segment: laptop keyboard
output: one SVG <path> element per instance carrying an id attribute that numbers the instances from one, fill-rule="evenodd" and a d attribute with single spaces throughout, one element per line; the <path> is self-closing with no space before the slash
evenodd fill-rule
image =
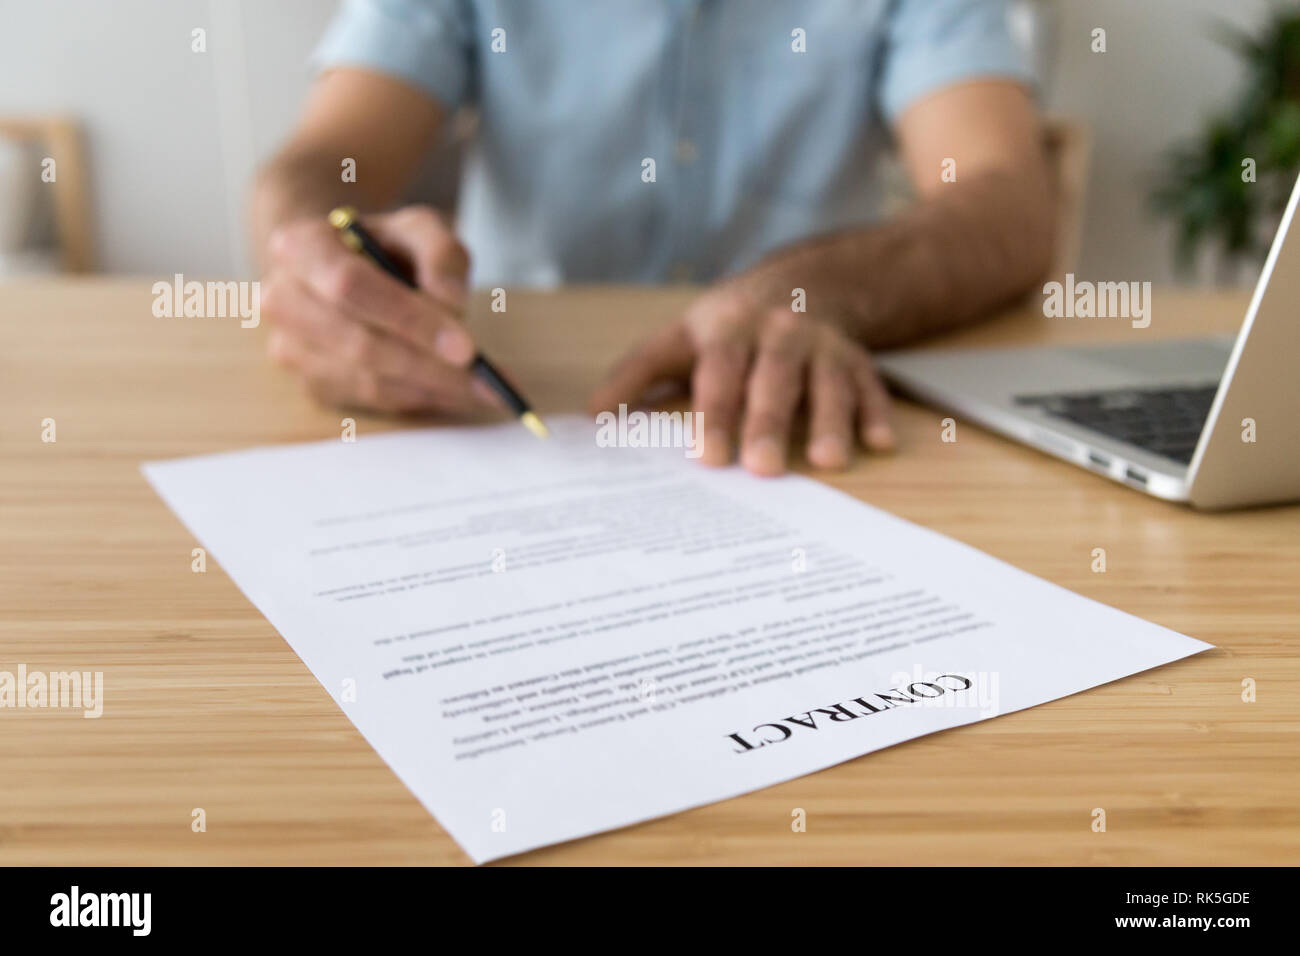
<path id="1" fill-rule="evenodd" d="M 1214 385 L 1149 389 L 1122 389 L 1081 393 L 1017 396 L 1016 404 L 1041 408 L 1045 413 L 1184 464 L 1189 464 L 1218 387 Z"/>

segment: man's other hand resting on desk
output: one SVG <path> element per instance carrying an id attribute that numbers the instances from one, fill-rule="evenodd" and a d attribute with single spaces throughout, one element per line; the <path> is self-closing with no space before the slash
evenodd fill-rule
<path id="1" fill-rule="evenodd" d="M 791 13 L 776 0 L 601 5 L 555 0 L 541 7 L 488 0 L 351 0 L 340 12 L 315 54 L 320 74 L 296 131 L 258 175 L 253 197 L 253 229 L 263 268 L 263 309 L 274 325 L 269 347 L 325 402 L 395 411 L 467 412 L 497 400 L 467 373 L 475 348 L 461 322 L 467 286 L 551 285 L 569 282 L 712 282 L 687 309 L 620 362 L 590 400 L 593 412 L 632 402 L 663 381 L 684 382 L 703 417 L 705 463 L 740 462 L 759 474 L 782 472 L 798 415 L 807 414 L 807 457 L 816 468 L 843 468 L 858 443 L 875 452 L 893 448 L 886 395 L 867 353 L 981 319 L 1027 292 L 1048 271 L 1053 237 L 1052 195 L 1037 115 L 998 0 L 820 0 Z M 393 209 L 457 109 L 479 114 L 459 195 L 457 225 L 421 205 Z M 420 291 L 409 290 L 345 248 L 324 219 L 331 207 L 360 207 L 366 227 L 411 273 Z M 882 221 L 880 156 L 895 145 L 917 196 L 914 205 Z"/>

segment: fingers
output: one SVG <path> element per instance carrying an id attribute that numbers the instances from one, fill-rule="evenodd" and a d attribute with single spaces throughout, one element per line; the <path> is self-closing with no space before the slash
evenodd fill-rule
<path id="1" fill-rule="evenodd" d="M 703 413 L 703 460 L 710 464 L 726 464 L 731 458 L 731 441 L 739 426 L 742 466 L 757 475 L 777 475 L 785 470 L 793 423 L 806 396 L 809 416 L 808 461 L 818 469 L 841 469 L 850 464 L 857 438 L 871 451 L 884 452 L 896 447 L 889 420 L 890 400 L 865 350 L 832 324 L 780 308 L 757 317 L 751 312 L 738 319 L 723 308 L 715 311 L 704 325 L 692 384 L 696 408 Z"/>
<path id="2" fill-rule="evenodd" d="M 710 466 L 724 466 L 732 461 L 734 437 L 739 425 L 744 400 L 746 376 L 750 360 L 751 346 L 747 338 L 736 335 L 716 339 L 702 347 L 692 377 L 692 392 L 695 410 L 699 413 L 702 431 L 701 446 L 701 461 Z"/>
<path id="3" fill-rule="evenodd" d="M 747 387 L 742 443 L 741 460 L 746 469 L 760 475 L 776 475 L 784 471 L 792 424 L 803 394 L 805 373 L 812 349 L 812 326 L 795 314 L 782 310 L 772 314 L 762 331 L 757 354 Z"/>
<path id="4" fill-rule="evenodd" d="M 652 385 L 667 379 L 679 380 L 684 379 L 691 366 L 694 348 L 683 323 L 675 322 L 656 333 L 621 359 L 604 381 L 590 396 L 587 407 L 592 414 L 615 409 L 621 404 L 634 405 Z"/>
<path id="5" fill-rule="evenodd" d="M 331 356 L 312 347 L 306 342 L 277 329 L 272 331 L 268 345 L 271 356 L 278 363 L 299 372 L 307 390 L 319 403 L 342 407 L 357 406 L 392 413 L 416 411 L 434 407 L 434 398 L 420 387 L 387 379 L 369 370 L 342 365 Z"/>
<path id="6" fill-rule="evenodd" d="M 269 343 L 270 354 L 280 364 L 297 372 L 308 392 L 323 405 L 362 408 L 387 413 L 435 411 L 447 414 L 465 414 L 483 407 L 484 403 L 473 390 L 456 390 L 442 383 L 429 385 L 418 380 L 400 379 L 382 374 L 373 369 L 340 363 L 334 356 L 313 348 L 302 340 L 293 338 L 278 330 L 273 330 Z"/>
<path id="7" fill-rule="evenodd" d="M 809 409 L 807 458 L 816 469 L 842 469 L 850 463 L 857 439 L 873 452 L 891 451 L 896 444 L 889 422 L 890 401 L 866 351 L 833 324 L 781 308 L 763 312 L 732 297 L 712 298 L 707 294 L 689 308 L 681 321 L 664 329 L 626 356 L 591 397 L 590 408 L 595 413 L 636 402 L 654 382 L 681 376 L 692 360 L 691 387 L 694 409 L 700 416 L 701 458 L 707 465 L 729 464 L 738 432 L 741 462 L 746 469 L 758 475 L 777 475 L 785 471 L 793 423 L 805 398 Z"/>
<path id="8" fill-rule="evenodd" d="M 453 310 L 431 296 L 409 289 L 372 263 L 344 247 L 333 228 L 323 221 L 303 220 L 277 230 L 268 247 L 273 269 L 297 277 L 317 298 L 344 317 L 406 341 L 416 348 L 435 354 L 450 364 L 467 367 L 475 352 L 474 344 Z"/>
<path id="9" fill-rule="evenodd" d="M 851 373 L 845 364 L 842 356 L 823 349 L 815 354 L 810 365 L 808 393 L 809 403 L 809 436 L 807 448 L 808 461 L 816 468 L 836 470 L 846 468 L 851 458 L 854 441 L 854 424 L 858 407 L 858 391 Z"/>
<path id="10" fill-rule="evenodd" d="M 421 290 L 458 312 L 463 310 L 468 298 L 467 281 L 470 263 L 468 252 L 440 213 L 428 206 L 408 206 L 390 213 L 366 217 L 365 224 L 380 244 L 411 265 L 417 285 Z"/>
<path id="11" fill-rule="evenodd" d="M 273 360 L 297 372 L 316 399 L 329 404 L 357 406 L 392 412 L 432 409 L 461 414 L 490 404 L 478 391 L 469 373 L 378 329 L 351 320 L 316 297 L 308 287 L 288 276 L 277 276 L 263 292 L 263 307 L 273 326 L 268 345 Z"/>
<path id="12" fill-rule="evenodd" d="M 896 449 L 896 440 L 890 421 L 890 401 L 887 391 L 865 351 L 858 350 L 850 368 L 856 387 L 858 399 L 859 432 L 862 443 L 871 451 L 885 453 Z"/>

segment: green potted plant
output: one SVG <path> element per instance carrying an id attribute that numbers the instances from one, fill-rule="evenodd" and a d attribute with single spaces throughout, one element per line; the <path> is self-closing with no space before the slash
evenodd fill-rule
<path id="1" fill-rule="evenodd" d="M 1300 12 L 1278 11 L 1258 38 L 1226 26 L 1219 29 L 1221 41 L 1236 51 L 1244 63 L 1247 78 L 1231 111 L 1211 118 L 1199 138 L 1170 150 L 1159 182 L 1150 193 L 1154 211 L 1175 221 L 1176 263 L 1183 272 L 1190 268 L 1200 250 L 1207 246 L 1216 252 L 1222 277 L 1231 277 L 1244 262 L 1256 264 L 1263 259 L 1300 167 Z"/>

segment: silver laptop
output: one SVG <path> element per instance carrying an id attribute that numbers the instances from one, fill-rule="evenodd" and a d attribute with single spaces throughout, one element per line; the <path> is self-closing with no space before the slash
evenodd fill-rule
<path id="1" fill-rule="evenodd" d="M 877 354 L 876 361 L 884 376 L 902 391 L 1048 453 L 1155 496 L 1211 510 L 1300 499 L 1300 236 L 1293 224 L 1300 192 L 1297 180 L 1237 337 L 1182 339 L 1110 346 L 910 351 Z M 1144 333 L 1135 328 L 1130 335 L 1136 343 Z M 1078 318 L 1078 322 L 1113 320 Z"/>

